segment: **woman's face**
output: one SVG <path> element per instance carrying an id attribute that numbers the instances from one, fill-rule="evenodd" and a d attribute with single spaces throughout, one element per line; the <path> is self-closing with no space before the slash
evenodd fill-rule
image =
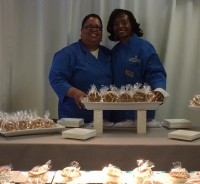
<path id="1" fill-rule="evenodd" d="M 127 15 L 122 15 L 124 14 L 117 16 L 113 23 L 113 30 L 114 34 L 118 37 L 120 41 L 125 43 L 131 38 L 132 34 L 132 27 L 129 19 Z"/>
<path id="2" fill-rule="evenodd" d="M 99 45 L 102 39 L 102 27 L 101 23 L 98 18 L 92 17 L 90 17 L 85 23 L 83 27 L 82 26 L 81 35 L 81 40 L 86 47 L 92 49 L 93 46 L 94 48 L 94 49 Z"/>

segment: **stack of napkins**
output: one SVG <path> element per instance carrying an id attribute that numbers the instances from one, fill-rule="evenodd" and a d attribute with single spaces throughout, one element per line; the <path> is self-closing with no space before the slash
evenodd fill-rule
<path id="1" fill-rule="evenodd" d="M 84 140 L 92 137 L 96 136 L 96 130 L 92 129 L 78 128 L 72 128 L 74 129 L 70 129 L 62 132 L 62 136 L 63 138 L 78 139 Z"/>
<path id="2" fill-rule="evenodd" d="M 179 128 L 177 129 L 186 128 L 191 128 L 192 124 L 192 122 L 186 119 L 164 119 L 163 123 L 163 127 L 164 126 L 168 128 L 172 129 L 175 128 L 173 129 Z"/>
<path id="3" fill-rule="evenodd" d="M 183 140 L 192 141 L 196 139 L 200 138 L 200 133 L 199 131 L 183 130 L 178 130 L 168 133 L 168 138 L 177 139 Z"/>
<path id="4" fill-rule="evenodd" d="M 84 124 L 84 120 L 80 118 L 61 118 L 63 119 L 59 119 L 57 122 L 58 124 L 63 126 L 66 127 L 79 127 L 83 125 Z"/>

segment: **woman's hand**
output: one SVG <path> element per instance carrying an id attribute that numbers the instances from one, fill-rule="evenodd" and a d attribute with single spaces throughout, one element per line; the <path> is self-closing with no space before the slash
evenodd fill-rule
<path id="1" fill-rule="evenodd" d="M 81 100 L 88 95 L 85 95 L 87 94 L 82 91 L 76 88 L 72 87 L 73 88 L 70 88 L 67 94 L 68 98 L 69 97 L 75 98 L 74 99 L 77 105 L 80 109 L 83 108 L 85 108 L 84 104 L 81 103 Z"/>

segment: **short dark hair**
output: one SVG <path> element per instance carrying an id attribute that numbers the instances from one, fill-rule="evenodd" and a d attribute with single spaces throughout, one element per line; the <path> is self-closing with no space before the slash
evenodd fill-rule
<path id="1" fill-rule="evenodd" d="M 101 24 L 102 27 L 103 25 L 102 26 L 102 21 L 100 17 L 101 16 L 99 16 L 96 14 L 90 14 L 86 16 L 85 17 L 82 22 L 82 27 L 83 29 L 84 25 L 89 18 L 92 17 L 99 19 L 99 20 Z"/>
<path id="2" fill-rule="evenodd" d="M 131 24 L 132 28 L 132 32 L 136 34 L 136 35 L 140 37 L 143 36 L 143 32 L 140 28 L 140 25 L 136 20 L 132 12 L 128 11 L 129 10 L 119 9 L 114 9 L 109 18 L 108 25 L 107 24 L 107 29 L 108 33 L 109 33 L 111 34 L 107 37 L 112 41 L 119 41 L 119 38 L 114 34 L 113 30 L 113 26 L 114 20 L 115 20 L 117 16 L 122 15 L 127 15 Z"/>

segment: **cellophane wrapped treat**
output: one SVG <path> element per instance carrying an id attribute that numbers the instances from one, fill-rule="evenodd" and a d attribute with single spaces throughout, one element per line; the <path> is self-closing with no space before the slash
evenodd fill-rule
<path id="1" fill-rule="evenodd" d="M 137 160 L 137 163 L 138 167 L 136 167 L 133 171 L 133 175 L 135 178 L 135 183 L 138 184 L 143 184 L 144 180 L 150 178 L 152 175 L 152 168 L 154 167 L 154 163 L 148 160 L 146 160 L 140 159 L 142 160 Z"/>
<path id="2" fill-rule="evenodd" d="M 157 101 L 155 99 L 156 95 L 155 94 L 151 88 L 151 86 L 147 84 L 144 84 L 142 88 L 143 92 L 146 94 L 146 98 L 147 102 L 152 102 Z"/>
<path id="3" fill-rule="evenodd" d="M 145 83 L 143 86 L 141 83 L 137 83 L 133 85 L 130 84 L 124 85 L 119 88 L 115 87 L 117 86 L 110 85 L 109 87 L 107 86 L 103 86 L 98 90 L 95 85 L 92 85 L 91 88 L 88 93 L 87 98 L 89 102 L 155 102 L 156 100 L 156 96 L 154 92 L 149 85 Z"/>
<path id="4" fill-rule="evenodd" d="M 73 161 L 69 164 L 70 165 L 62 169 L 61 173 L 62 177 L 68 178 L 67 179 L 67 181 L 71 181 L 81 176 L 80 169 L 81 168 L 79 163 L 75 161 Z"/>
<path id="5" fill-rule="evenodd" d="M 190 105 L 197 106 L 199 106 L 200 108 L 200 94 L 195 94 L 191 100 L 190 101 Z"/>
<path id="6" fill-rule="evenodd" d="M 124 184 L 123 179 L 123 173 L 120 168 L 117 167 L 111 164 L 110 164 L 106 167 L 104 167 L 102 171 L 105 175 L 105 184 Z"/>
<path id="7" fill-rule="evenodd" d="M 9 177 L 10 173 L 13 168 L 11 164 L 7 165 L 0 166 L 0 182 L 2 180 L 3 181 L 7 181 L 8 177 Z"/>
<path id="8" fill-rule="evenodd" d="M 37 111 L 18 111 L 11 113 L 1 112 L 0 118 L 1 122 L 1 131 L 4 132 L 8 132 L 24 130 L 30 129 L 47 128 L 52 128 L 56 126 L 55 122 L 49 118 L 50 114 L 47 110 L 44 116 L 45 117 L 42 117 L 38 116 Z"/>
<path id="9" fill-rule="evenodd" d="M 132 100 L 132 96 L 131 92 L 130 88 L 131 90 L 131 85 L 125 85 L 127 86 L 122 86 L 119 91 L 118 97 L 117 101 L 120 102 L 131 102 Z"/>
<path id="10" fill-rule="evenodd" d="M 101 91 L 102 91 L 102 98 L 103 102 L 117 102 L 118 96 L 118 89 L 116 87 L 112 86 L 108 87 L 104 87 Z"/>
<path id="11" fill-rule="evenodd" d="M 89 91 L 87 97 L 88 95 L 88 101 L 91 102 L 100 102 L 101 100 L 101 95 L 99 91 L 97 89 L 95 85 L 92 85 L 90 90 Z"/>
<path id="12" fill-rule="evenodd" d="M 177 162 L 173 162 L 173 167 L 170 172 L 169 172 L 172 183 L 176 184 L 177 183 L 185 183 L 190 177 L 190 175 L 186 169 L 182 167 L 181 162 L 175 161 Z"/>
<path id="13" fill-rule="evenodd" d="M 28 178 L 25 184 L 35 184 L 33 183 L 42 184 L 47 183 L 48 179 L 48 177 L 47 172 L 51 169 L 52 165 L 51 166 L 52 162 L 51 160 L 50 160 L 45 163 L 46 164 L 36 166 L 31 169 L 28 173 Z"/>
<path id="14" fill-rule="evenodd" d="M 51 165 L 52 161 L 50 160 L 45 163 L 45 164 L 33 167 L 28 173 L 29 177 L 33 177 L 42 175 L 46 173 L 50 170 L 52 166 Z"/>

